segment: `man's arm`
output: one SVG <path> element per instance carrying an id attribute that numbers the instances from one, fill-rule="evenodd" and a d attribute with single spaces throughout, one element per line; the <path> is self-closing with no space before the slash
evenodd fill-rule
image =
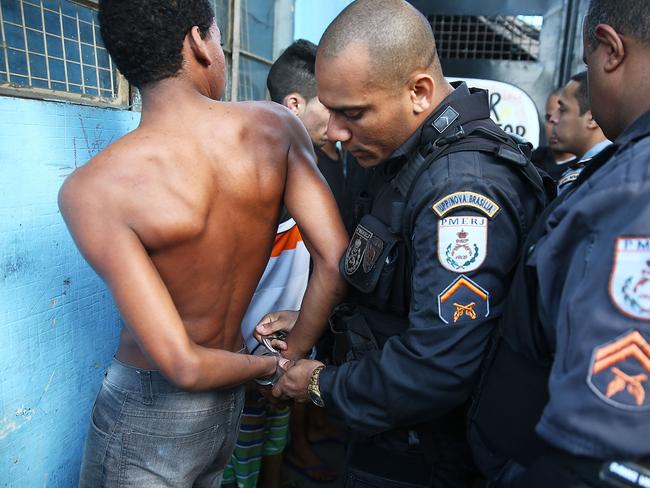
<path id="1" fill-rule="evenodd" d="M 302 123 L 292 114 L 287 112 L 286 117 L 292 137 L 288 155 L 287 179 L 284 198 L 287 209 L 297 223 L 313 261 L 313 270 L 303 300 L 300 313 L 294 328 L 287 340 L 288 349 L 283 353 L 285 357 L 296 359 L 304 356 L 316 342 L 327 325 L 327 319 L 333 308 L 342 300 L 345 290 L 344 282 L 338 271 L 338 263 L 348 243 L 348 238 L 335 201 L 329 188 L 316 166 L 312 144 Z"/>
<path id="2" fill-rule="evenodd" d="M 129 225 L 128 206 L 124 204 L 119 190 L 109 191 L 97 181 L 96 175 L 80 171 L 67 180 L 59 194 L 59 206 L 68 227 L 79 249 L 88 262 L 106 283 L 111 291 L 123 318 L 141 348 L 171 382 L 186 390 L 200 390 L 237 385 L 254 378 L 271 375 L 275 370 L 275 359 L 245 355 L 203 347 L 193 342 L 188 335 L 180 316 L 163 281 L 135 231 Z"/>

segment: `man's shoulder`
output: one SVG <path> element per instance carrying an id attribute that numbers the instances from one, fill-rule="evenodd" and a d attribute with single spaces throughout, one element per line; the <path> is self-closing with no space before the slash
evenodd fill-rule
<path id="1" fill-rule="evenodd" d="M 240 117 L 245 122 L 251 122 L 258 126 L 262 124 L 282 121 L 292 114 L 289 109 L 280 104 L 270 101 L 241 101 L 237 102 L 219 102 L 224 110 L 231 114 Z"/>

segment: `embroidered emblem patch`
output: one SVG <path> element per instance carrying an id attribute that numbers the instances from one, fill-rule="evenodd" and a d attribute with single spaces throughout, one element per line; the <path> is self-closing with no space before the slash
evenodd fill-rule
<path id="1" fill-rule="evenodd" d="M 480 194 L 467 191 L 463 191 L 447 195 L 432 205 L 433 210 L 439 217 L 443 217 L 452 210 L 463 207 L 469 207 L 474 208 L 482 212 L 490 218 L 492 218 L 499 212 L 500 208 L 495 202 Z"/>
<path id="2" fill-rule="evenodd" d="M 614 261 L 609 284 L 609 294 L 613 303 L 623 314 L 638 320 L 650 321 L 650 237 L 621 237 L 616 240 Z"/>
<path id="3" fill-rule="evenodd" d="M 376 236 L 373 235 L 369 240 L 367 246 L 363 261 L 363 272 L 368 273 L 373 269 L 376 262 L 379 257 L 383 251 L 384 245 L 383 241 Z"/>
<path id="4" fill-rule="evenodd" d="M 451 271 L 460 273 L 472 271 L 478 269 L 485 260 L 487 253 L 488 219 L 484 217 L 464 216 L 451 216 L 440 220 L 438 226 L 438 257 L 442 266 Z"/>
<path id="5" fill-rule="evenodd" d="M 645 410 L 650 409 L 650 399 L 647 394 L 648 392 L 650 372 L 650 345 L 647 340 L 640 332 L 634 330 L 609 343 L 596 347 L 593 352 L 587 381 L 590 388 L 605 402 L 619 408 L 639 410 Z"/>
<path id="6" fill-rule="evenodd" d="M 361 225 L 358 225 L 351 239 L 345 255 L 344 267 L 345 271 L 349 276 L 355 273 L 361 264 L 367 249 L 368 241 L 373 237 L 373 233 Z"/>
<path id="7" fill-rule="evenodd" d="M 464 323 L 475 320 L 480 317 L 489 317 L 489 293 L 477 284 L 464 275 L 460 275 L 457 279 L 448 286 L 438 297 L 438 313 L 440 318 L 444 323 L 449 324 Z"/>
<path id="8" fill-rule="evenodd" d="M 459 117 L 459 113 L 450 106 L 449 106 L 437 117 L 433 123 L 433 125 L 439 133 L 443 132 Z"/>

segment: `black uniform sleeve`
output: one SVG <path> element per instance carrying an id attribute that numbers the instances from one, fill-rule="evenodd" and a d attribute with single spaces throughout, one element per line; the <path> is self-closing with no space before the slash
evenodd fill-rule
<path id="1" fill-rule="evenodd" d="M 382 349 L 339 367 L 327 367 L 320 375 L 320 386 L 326 404 L 339 410 L 351 428 L 371 435 L 397 427 L 417 425 L 429 421 L 465 404 L 477 375 L 491 330 L 500 312 L 524 233 L 523 212 L 516 198 L 500 185 L 486 178 L 479 180 L 473 174 L 428 182 L 429 193 L 420 192 L 421 209 L 416 216 L 413 231 L 414 266 L 408 329 L 399 336 L 392 336 Z M 428 173 L 422 178 L 432 178 Z"/>
<path id="2" fill-rule="evenodd" d="M 555 336 L 556 351 L 549 382 L 550 400 L 536 429 L 549 443 L 573 454 L 603 458 L 614 456 L 640 457 L 650 455 L 650 267 L 650 181 L 647 167 L 650 160 L 650 139 L 610 161 L 556 210 L 562 217 L 545 239 L 539 242 L 530 260 L 536 266 L 540 289 L 540 304 L 543 320 Z"/>

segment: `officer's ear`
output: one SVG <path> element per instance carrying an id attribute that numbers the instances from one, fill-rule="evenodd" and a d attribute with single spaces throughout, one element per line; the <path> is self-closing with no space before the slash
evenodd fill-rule
<path id="1" fill-rule="evenodd" d="M 626 55 L 626 47 L 624 38 L 612 26 L 605 24 L 599 24 L 594 30 L 594 36 L 598 42 L 598 48 L 602 49 L 602 54 L 604 57 L 602 65 L 604 71 L 610 73 L 616 70 L 622 63 Z"/>
<path id="2" fill-rule="evenodd" d="M 283 105 L 290 109 L 294 114 L 301 118 L 305 111 L 307 102 L 304 97 L 300 94 L 296 92 L 292 92 L 284 97 L 283 101 Z"/>
<path id="3" fill-rule="evenodd" d="M 427 112 L 431 107 L 436 87 L 435 82 L 429 74 L 425 73 L 418 73 L 413 75 L 409 81 L 409 88 L 413 111 L 416 114 Z"/>

